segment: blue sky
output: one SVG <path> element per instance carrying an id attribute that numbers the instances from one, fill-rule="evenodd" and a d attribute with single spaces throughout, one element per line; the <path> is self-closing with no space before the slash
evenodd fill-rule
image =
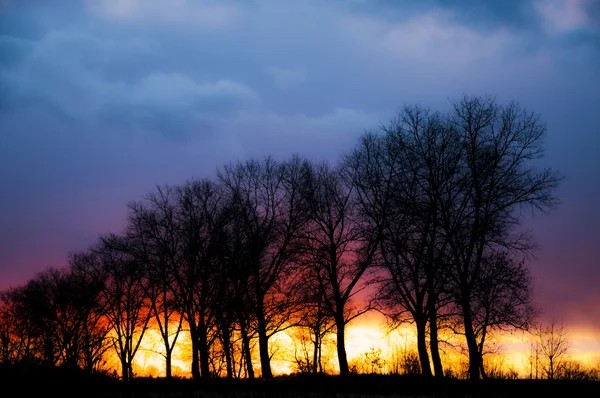
<path id="1" fill-rule="evenodd" d="M 0 0 L 0 245 L 0 288 L 22 283 L 45 267 L 65 265 L 68 252 L 85 249 L 102 233 L 119 231 L 125 223 L 127 201 L 138 200 L 157 184 L 178 184 L 189 178 L 211 176 L 221 164 L 269 154 L 282 159 L 295 152 L 314 159 L 335 159 L 354 145 L 361 134 L 386 122 L 405 104 L 419 104 L 443 111 L 461 95 L 493 95 L 502 103 L 512 99 L 541 114 L 548 127 L 545 164 L 561 171 L 566 177 L 558 193 L 563 204 L 553 213 L 528 220 L 542 248 L 531 264 L 536 280 L 537 298 L 548 316 L 562 317 L 571 324 L 600 327 L 600 211 L 600 159 L 600 0 L 421 1 L 361 0 L 286 1 L 268 0 L 143 0 L 54 1 Z"/>

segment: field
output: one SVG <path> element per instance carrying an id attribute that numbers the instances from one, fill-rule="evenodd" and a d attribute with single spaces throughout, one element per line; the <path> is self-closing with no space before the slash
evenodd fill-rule
<path id="1" fill-rule="evenodd" d="M 54 370 L 32 369 L 3 369 L 0 373 L 1 397 L 77 397 L 184 398 L 188 397 L 219 398 L 273 398 L 277 397 L 296 398 L 364 398 L 368 397 L 415 398 L 485 397 L 500 398 L 539 397 L 600 397 L 600 381 L 502 380 L 487 380 L 476 382 L 452 379 L 438 380 L 428 380 L 417 377 L 378 375 L 355 375 L 345 378 L 334 376 L 313 376 L 303 375 L 280 377 L 269 380 L 229 380 L 217 379 L 197 381 L 178 379 L 172 380 L 141 378 L 125 383 L 102 376 L 91 376 Z"/>

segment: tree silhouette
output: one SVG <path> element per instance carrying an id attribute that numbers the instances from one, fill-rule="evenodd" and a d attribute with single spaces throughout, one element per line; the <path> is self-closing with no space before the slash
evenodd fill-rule
<path id="1" fill-rule="evenodd" d="M 101 265 L 99 256 L 90 250 L 85 252 L 73 253 L 69 256 L 70 272 L 75 284 L 79 287 L 76 301 L 81 320 L 80 355 L 81 368 L 90 373 L 101 370 L 102 361 L 110 345 L 107 337 L 111 329 L 109 324 L 103 314 L 101 297 L 104 290 L 106 281 L 104 271 Z"/>
<path id="2" fill-rule="evenodd" d="M 472 307 L 477 284 L 481 278 L 486 249 L 498 247 L 528 251 L 534 247 L 530 236 L 518 230 L 523 218 L 523 210 L 530 209 L 546 212 L 557 203 L 553 193 L 561 178 L 556 172 L 550 169 L 537 169 L 534 162 L 543 155 L 541 143 L 546 130 L 538 115 L 528 112 L 515 103 L 500 107 L 492 98 L 464 97 L 461 101 L 454 103 L 452 122 L 459 135 L 463 151 L 460 170 L 454 177 L 458 180 L 457 189 L 452 192 L 453 201 L 442 202 L 442 211 L 445 231 L 448 235 L 453 258 L 454 269 L 449 273 L 462 314 L 464 330 L 469 353 L 469 378 L 480 378 L 481 363 L 475 330 Z"/>
<path id="3" fill-rule="evenodd" d="M 224 167 L 218 174 L 219 180 L 230 193 L 236 225 L 240 228 L 246 249 L 244 253 L 249 287 L 247 300 L 251 305 L 256 318 L 262 376 L 266 378 L 272 377 L 269 348 L 269 338 L 285 325 L 280 316 L 282 308 L 278 305 L 278 298 L 286 297 L 276 288 L 283 287 L 281 283 L 286 271 L 297 257 L 293 243 L 304 220 L 301 213 L 299 189 L 300 182 L 301 160 L 296 157 L 282 164 L 269 157 L 261 162 L 254 160 Z M 268 324 L 271 319 L 276 324 Z"/>
<path id="4" fill-rule="evenodd" d="M 123 381 L 127 381 L 133 378 L 132 362 L 139 348 L 152 313 L 150 307 L 149 300 L 143 285 L 143 269 L 140 263 L 130 254 L 131 249 L 127 246 L 131 244 L 124 237 L 116 235 L 109 235 L 101 238 L 101 243 L 93 250 L 100 256 L 102 271 L 106 278 L 105 285 L 101 296 L 102 312 L 111 328 L 110 340 L 121 363 L 121 373 Z"/>
<path id="5" fill-rule="evenodd" d="M 164 347 L 165 367 L 165 375 L 169 380 L 172 376 L 172 353 L 182 328 L 183 318 L 181 308 L 177 303 L 176 280 L 173 272 L 181 257 L 181 239 L 175 217 L 175 190 L 170 187 L 158 187 L 156 191 L 147 195 L 144 202 L 134 202 L 129 204 L 130 213 L 127 234 L 128 238 L 131 242 L 131 254 L 142 263 L 144 279 L 143 287 L 149 299 L 154 321 L 160 333 Z"/>
<path id="6" fill-rule="evenodd" d="M 363 239 L 358 216 L 354 205 L 352 187 L 343 180 L 339 169 L 331 168 L 326 164 L 313 165 L 307 162 L 304 167 L 304 182 L 302 186 L 302 197 L 308 212 L 309 221 L 303 227 L 301 237 L 302 265 L 308 268 L 310 277 L 315 283 L 314 289 L 318 290 L 320 298 L 335 322 L 337 351 L 341 376 L 349 374 L 349 370 L 345 344 L 345 328 L 346 324 L 369 309 L 369 307 L 353 310 L 348 305 L 353 296 L 364 288 L 359 282 L 371 264 L 377 246 L 367 239 Z"/>
<path id="7" fill-rule="evenodd" d="M 553 319 L 549 325 L 540 325 L 536 333 L 540 350 L 542 357 L 541 365 L 544 375 L 549 379 L 553 379 L 562 377 L 567 363 L 565 357 L 569 348 L 569 343 L 567 339 L 567 334 L 563 322 L 559 324 Z"/>
<path id="8" fill-rule="evenodd" d="M 174 268 L 174 274 L 177 296 L 189 327 L 192 344 L 192 374 L 194 379 L 211 376 L 209 352 L 211 340 L 209 336 L 214 326 L 215 318 L 211 310 L 215 291 L 213 281 L 221 276 L 213 274 L 220 269 L 217 264 L 220 259 L 220 232 L 225 226 L 227 221 L 223 216 L 223 208 L 227 203 L 227 194 L 220 185 L 210 180 L 190 181 L 177 189 L 177 211 L 175 215 L 182 244 L 181 258 Z"/>
<path id="9" fill-rule="evenodd" d="M 443 200 L 448 200 L 449 175 L 455 171 L 458 154 L 454 133 L 442 116 L 415 106 L 405 108 L 380 135 L 369 134 L 363 137 L 359 146 L 348 159 L 364 212 L 380 231 L 379 248 L 384 272 L 379 298 L 388 316 L 395 322 L 404 322 L 407 313 L 416 326 L 419 355 L 422 375 L 431 376 L 426 336 L 429 321 L 430 348 L 436 375 L 443 375 L 437 340 L 437 312 L 440 306 L 440 296 L 445 287 L 446 276 L 444 266 L 449 261 L 447 257 L 448 239 L 442 228 L 440 204 Z"/>

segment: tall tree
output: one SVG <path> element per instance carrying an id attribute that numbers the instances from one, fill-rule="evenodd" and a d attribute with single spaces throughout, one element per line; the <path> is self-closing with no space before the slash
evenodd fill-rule
<path id="1" fill-rule="evenodd" d="M 358 309 L 349 306 L 352 297 L 365 288 L 365 284 L 360 284 L 362 278 L 372 262 L 377 246 L 372 239 L 364 238 L 353 196 L 353 188 L 342 179 L 340 170 L 324 164 L 314 165 L 307 162 L 304 167 L 304 181 L 301 192 L 308 214 L 308 221 L 302 230 L 301 239 L 302 264 L 312 270 L 312 277 L 325 307 L 335 321 L 337 338 L 336 342 L 340 374 L 345 375 L 349 374 L 349 370 L 345 344 L 345 327 L 350 321 L 368 310 L 368 306 Z"/>
<path id="2" fill-rule="evenodd" d="M 181 308 L 177 303 L 176 280 L 173 272 L 181 258 L 182 244 L 175 215 L 176 211 L 176 196 L 174 187 L 157 187 L 155 192 L 148 194 L 143 202 L 133 202 L 129 204 L 130 213 L 127 231 L 128 239 L 133 243 L 128 246 L 132 249 L 132 253 L 143 265 L 144 281 L 143 286 L 149 299 L 155 325 L 157 326 L 164 346 L 165 368 L 165 375 L 168 380 L 172 377 L 172 354 L 181 331 L 183 318 Z"/>
<path id="3" fill-rule="evenodd" d="M 132 364 L 147 328 L 151 315 L 148 297 L 143 286 L 143 269 L 140 264 L 130 253 L 131 249 L 127 247 L 130 243 L 124 237 L 116 235 L 109 235 L 101 238 L 100 244 L 94 249 L 100 258 L 103 270 L 106 276 L 105 286 L 101 296 L 102 312 L 111 328 L 110 338 L 114 349 L 121 363 L 121 373 L 123 381 L 128 381 L 133 378 L 133 369 Z"/>
<path id="4" fill-rule="evenodd" d="M 429 331 L 431 353 L 436 376 L 444 375 L 438 348 L 437 329 L 437 312 L 440 306 L 440 295 L 444 289 L 446 277 L 445 265 L 449 260 L 447 254 L 448 240 L 442 229 L 440 202 L 447 199 L 449 182 L 448 175 L 454 172 L 459 156 L 454 132 L 442 116 L 416 106 L 406 107 L 387 127 L 383 127 L 381 135 L 366 135 L 359 146 L 347 159 L 364 213 L 379 230 L 379 248 L 384 271 L 380 299 L 392 321 L 403 322 L 407 317 L 416 324 L 418 347 L 422 375 L 431 376 L 431 371 L 427 346 L 427 335 Z"/>
<path id="5" fill-rule="evenodd" d="M 404 109 L 384 132 L 386 147 L 393 154 L 388 156 L 393 171 L 391 183 L 392 194 L 381 245 L 383 263 L 389 274 L 387 286 L 393 290 L 387 297 L 392 299 L 389 304 L 399 306 L 409 312 L 417 328 L 417 344 L 423 375 L 431 375 L 426 339 L 428 322 L 430 339 L 430 350 L 436 376 L 443 376 L 443 370 L 438 348 L 437 313 L 440 306 L 440 296 L 445 288 L 448 245 L 447 235 L 443 233 L 440 211 L 440 203 L 447 200 L 452 181 L 449 177 L 456 171 L 459 155 L 455 133 L 441 114 L 431 112 L 417 106 L 411 106 Z"/>
<path id="6" fill-rule="evenodd" d="M 301 179 L 301 161 L 297 158 L 281 163 L 271 158 L 267 158 L 262 161 L 254 160 L 226 166 L 218 173 L 219 180 L 229 192 L 237 225 L 243 234 L 242 239 L 246 248 L 244 266 L 247 270 L 249 300 L 256 318 L 262 377 L 267 378 L 273 377 L 270 363 L 269 338 L 286 323 L 282 321 L 281 307 L 277 301 L 286 296 L 278 291 L 286 271 L 297 257 L 293 243 L 304 220 L 299 203 L 300 199 L 299 190 Z M 269 320 L 273 320 L 275 324 L 269 324 Z"/>
<path id="7" fill-rule="evenodd" d="M 513 103 L 503 106 L 497 104 L 493 98 L 465 97 L 460 101 L 455 102 L 453 112 L 450 116 L 452 124 L 459 134 L 462 155 L 460 171 L 451 177 L 457 181 L 448 201 L 442 202 L 442 215 L 445 233 L 449 236 L 454 268 L 450 274 L 462 315 L 464 331 L 469 353 L 469 375 L 473 380 L 480 377 L 481 363 L 475 330 L 473 303 L 476 287 L 481 279 L 486 250 L 500 248 L 527 251 L 534 248 L 532 237 L 519 230 L 526 209 L 548 212 L 557 202 L 553 193 L 562 178 L 552 169 L 535 167 L 543 154 L 542 141 L 547 129 L 538 116 Z"/>
<path id="8" fill-rule="evenodd" d="M 210 345 L 213 338 L 209 335 L 215 328 L 215 317 L 212 310 L 213 306 L 211 302 L 216 294 L 214 281 L 220 279 L 221 275 L 216 274 L 221 268 L 217 265 L 221 258 L 220 252 L 221 248 L 222 231 L 228 221 L 223 210 L 227 203 L 227 194 L 219 184 L 210 180 L 193 180 L 178 188 L 175 217 L 182 247 L 180 260 L 174 265 L 173 274 L 176 287 L 175 291 L 189 328 L 192 345 L 192 374 L 194 379 L 211 376 L 210 363 Z"/>

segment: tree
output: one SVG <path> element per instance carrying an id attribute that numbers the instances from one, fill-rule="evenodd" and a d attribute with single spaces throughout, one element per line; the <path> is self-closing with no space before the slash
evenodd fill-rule
<path id="1" fill-rule="evenodd" d="M 388 277 L 384 280 L 382 301 L 388 309 L 388 315 L 401 321 L 408 313 L 417 326 L 418 346 L 423 374 L 430 374 L 426 340 L 426 327 L 429 322 L 430 346 L 436 374 L 442 373 L 437 346 L 437 313 L 451 296 L 461 312 L 462 327 L 468 346 L 471 378 L 479 378 L 481 370 L 480 352 L 475 332 L 473 301 L 481 279 L 485 253 L 490 251 L 515 250 L 527 253 L 535 248 L 533 237 L 519 230 L 526 209 L 549 211 L 557 202 L 553 194 L 561 179 L 557 171 L 536 168 L 536 162 L 543 154 L 541 143 L 546 129 L 538 115 L 528 112 L 514 102 L 502 107 L 491 98 L 466 97 L 455 103 L 449 114 L 433 114 L 419 107 L 407 107 L 381 135 L 368 134 L 362 138 L 359 146 L 347 159 L 363 213 L 379 231 L 381 258 Z"/>
<path id="2" fill-rule="evenodd" d="M 133 254 L 141 263 L 143 268 L 144 280 L 143 286 L 150 303 L 155 323 L 158 327 L 164 345 L 165 373 L 167 379 L 172 378 L 172 353 L 182 328 L 183 318 L 181 308 L 177 303 L 176 280 L 174 272 L 181 257 L 181 239 L 175 217 L 175 189 L 168 187 L 158 187 L 156 191 L 147 195 L 144 202 L 133 202 L 129 204 L 130 211 L 127 232 L 128 239 L 133 243 L 129 246 Z"/>
<path id="3" fill-rule="evenodd" d="M 384 271 L 380 299 L 387 315 L 395 322 L 404 322 L 407 314 L 416 325 L 419 355 L 422 374 L 430 376 L 431 372 L 427 347 L 427 326 L 429 322 L 430 348 L 436 375 L 441 376 L 443 372 L 438 348 L 437 313 L 443 303 L 440 299 L 445 286 L 446 276 L 444 265 L 448 262 L 448 236 L 444 233 L 440 209 L 442 201 L 447 200 L 452 181 L 449 177 L 455 172 L 460 154 L 455 133 L 443 116 L 415 106 L 407 107 L 391 122 L 390 126 L 382 128 L 383 135 L 366 135 L 359 146 L 347 159 L 364 213 L 379 230 L 379 249 Z"/>
<path id="4" fill-rule="evenodd" d="M 52 307 L 52 315 L 46 320 L 55 327 L 54 333 L 56 348 L 59 357 L 58 362 L 67 367 L 72 368 L 78 367 L 83 324 L 86 320 L 85 317 L 88 303 L 86 299 L 87 287 L 76 279 L 77 275 L 70 272 L 68 268 L 57 269 L 49 268 L 38 277 L 47 287 L 47 301 Z"/>
<path id="5" fill-rule="evenodd" d="M 294 355 L 296 364 L 301 372 L 312 373 L 323 373 L 323 342 L 327 335 L 335 329 L 335 322 L 332 312 L 326 307 L 325 300 L 322 290 L 320 289 L 318 280 L 315 280 L 314 269 L 311 267 L 305 267 L 301 266 L 299 270 L 299 276 L 297 286 L 297 290 L 300 297 L 298 301 L 302 303 L 299 315 L 300 319 L 296 323 L 297 329 L 292 337 L 295 341 Z"/>
<path id="6" fill-rule="evenodd" d="M 300 198 L 299 194 L 301 162 L 298 157 L 281 164 L 270 157 L 261 162 L 254 160 L 227 166 L 218 172 L 219 180 L 227 190 L 232 202 L 232 210 L 236 225 L 242 234 L 241 238 L 245 249 L 243 266 L 246 270 L 248 289 L 247 303 L 251 305 L 256 319 L 262 377 L 267 378 L 273 377 L 270 362 L 269 339 L 273 334 L 290 325 L 286 323 L 287 306 L 281 306 L 280 300 L 287 297 L 282 289 L 291 288 L 283 283 L 286 272 L 297 258 L 297 252 L 293 249 L 298 232 L 304 221 L 299 204 Z"/>
<path id="7" fill-rule="evenodd" d="M 55 367 L 60 360 L 59 337 L 56 332 L 57 322 L 57 316 L 55 306 L 56 302 L 53 292 L 53 288 L 51 279 L 48 275 L 54 270 L 50 269 L 39 273 L 25 285 L 20 297 L 22 308 L 25 312 L 20 316 L 29 318 L 31 330 L 33 338 L 33 357 L 41 361 L 42 365 L 49 367 Z"/>
<path id="8" fill-rule="evenodd" d="M 215 315 L 212 310 L 216 289 L 215 281 L 221 280 L 222 275 L 218 273 L 222 268 L 220 266 L 223 235 L 222 231 L 226 227 L 228 220 L 225 210 L 229 203 L 228 194 L 219 183 L 207 180 L 193 180 L 178 188 L 175 217 L 182 248 L 179 262 L 174 263 L 173 272 L 177 296 L 189 327 L 192 344 L 192 374 L 194 379 L 201 377 L 211 377 L 210 362 L 210 345 L 214 339 L 209 336 L 215 325 Z"/>
<path id="9" fill-rule="evenodd" d="M 110 347 L 110 342 L 107 337 L 111 329 L 109 324 L 103 314 L 101 298 L 105 288 L 106 276 L 99 257 L 92 250 L 69 254 L 69 268 L 73 283 L 78 286 L 78 304 L 77 308 L 81 321 L 81 334 L 79 347 L 81 367 L 89 373 L 100 370 L 104 356 Z"/>
<path id="10" fill-rule="evenodd" d="M 553 194 L 561 179 L 560 175 L 552 169 L 536 167 L 536 161 L 543 156 L 542 140 L 547 129 L 538 115 L 527 111 L 514 102 L 502 107 L 491 98 L 465 97 L 461 101 L 455 102 L 451 120 L 453 128 L 458 132 L 462 150 L 459 170 L 450 177 L 457 182 L 448 197 L 453 200 L 442 201 L 441 211 L 444 231 L 449 237 L 453 268 L 449 273 L 460 310 L 469 354 L 469 378 L 478 379 L 481 371 L 481 361 L 475 330 L 473 303 L 476 287 L 481 279 L 486 250 L 505 249 L 514 249 L 526 252 L 535 248 L 532 237 L 519 230 L 526 209 L 548 212 L 558 202 Z"/>
<path id="11" fill-rule="evenodd" d="M 131 249 L 127 247 L 130 243 L 124 237 L 116 235 L 109 235 L 101 238 L 100 243 L 94 250 L 100 258 L 103 273 L 106 277 L 104 288 L 101 295 L 102 313 L 110 326 L 111 330 L 110 338 L 114 349 L 121 363 L 121 373 L 123 381 L 128 381 L 133 378 L 132 362 L 139 348 L 152 313 L 143 283 L 143 270 L 140 263 L 130 254 Z"/>
<path id="12" fill-rule="evenodd" d="M 315 282 L 314 289 L 318 291 L 323 304 L 335 321 L 337 338 L 336 343 L 341 376 L 349 374 L 349 369 L 345 346 L 345 327 L 348 322 L 364 313 L 369 307 L 358 309 L 349 308 L 349 303 L 353 296 L 364 288 L 359 282 L 371 265 L 377 247 L 373 240 L 363 238 L 363 232 L 353 200 L 353 188 L 342 179 L 340 169 L 331 168 L 326 164 L 314 165 L 305 162 L 304 169 L 304 181 L 301 192 L 308 214 L 308 221 L 304 226 L 301 236 L 302 265 L 309 270 L 309 279 Z"/>
<path id="13" fill-rule="evenodd" d="M 532 297 L 531 278 L 528 270 L 525 266 L 524 261 L 511 258 L 507 252 L 488 253 L 483 259 L 480 277 L 474 289 L 472 305 L 474 331 L 478 346 L 481 365 L 481 376 L 486 377 L 483 361 L 485 343 L 489 333 L 516 330 L 527 330 L 540 312 L 532 304 Z"/>
<path id="14" fill-rule="evenodd" d="M 31 318 L 28 313 L 25 301 L 25 291 L 24 287 L 12 288 L 0 294 L 0 325 L 2 348 L 2 363 L 6 365 L 24 363 L 33 361 L 35 353 L 35 334 L 34 325 Z"/>
<path id="15" fill-rule="evenodd" d="M 567 333 L 561 320 L 560 325 L 553 319 L 549 325 L 540 325 L 536 333 L 540 350 L 542 357 L 541 365 L 544 375 L 549 379 L 553 379 L 561 377 L 567 362 L 566 357 L 569 347 L 569 343 L 567 339 Z"/>

